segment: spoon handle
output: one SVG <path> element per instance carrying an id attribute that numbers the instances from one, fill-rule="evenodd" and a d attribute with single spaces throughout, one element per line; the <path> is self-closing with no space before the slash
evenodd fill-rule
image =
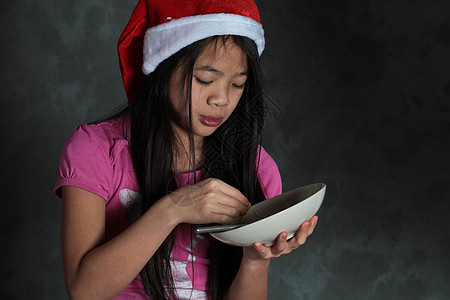
<path id="1" fill-rule="evenodd" d="M 203 227 L 200 226 L 195 228 L 195 233 L 199 234 L 208 233 L 214 233 L 226 231 L 234 229 L 246 225 L 244 224 L 234 224 L 232 225 L 219 225 Z"/>

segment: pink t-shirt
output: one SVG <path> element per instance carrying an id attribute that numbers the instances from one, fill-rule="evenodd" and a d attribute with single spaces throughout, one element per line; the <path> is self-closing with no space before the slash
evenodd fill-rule
<path id="1" fill-rule="evenodd" d="M 130 154 L 129 142 L 130 125 L 123 118 L 94 125 L 80 125 L 73 131 L 65 145 L 62 154 L 60 164 L 60 172 L 54 189 L 56 196 L 61 197 L 61 186 L 73 186 L 81 188 L 93 193 L 105 199 L 106 223 L 106 240 L 110 240 L 124 230 L 139 217 L 140 205 L 140 194 Z M 171 263 L 178 299 L 211 299 L 207 286 L 208 272 L 210 263 L 209 254 L 212 236 L 206 235 L 198 235 L 193 232 L 190 224 L 181 224 L 176 227 L 176 238 L 172 253 Z M 262 147 L 258 175 L 267 199 L 281 193 L 281 177 L 275 162 Z M 133 282 L 113 299 L 148 299 L 144 289 L 139 274 Z M 175 174 L 180 187 L 193 183 L 193 173 Z"/>

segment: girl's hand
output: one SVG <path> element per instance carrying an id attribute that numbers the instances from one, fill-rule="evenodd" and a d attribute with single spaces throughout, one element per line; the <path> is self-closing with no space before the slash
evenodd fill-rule
<path id="1" fill-rule="evenodd" d="M 163 198 L 168 201 L 178 223 L 202 224 L 215 223 L 226 224 L 231 223 L 233 219 L 245 214 L 251 205 L 248 200 L 240 191 L 233 187 L 218 179 L 210 178 L 194 184 L 182 187 Z"/>
<path id="2" fill-rule="evenodd" d="M 278 257 L 284 254 L 287 254 L 305 243 L 307 238 L 312 234 L 317 224 L 318 218 L 317 216 L 313 216 L 309 221 L 304 221 L 291 239 L 287 241 L 287 233 L 283 232 L 278 235 L 275 245 L 268 247 L 263 246 L 261 242 L 257 242 L 252 245 L 254 246 L 244 247 L 244 258 L 250 262 L 263 262 L 269 260 L 274 257 Z"/>

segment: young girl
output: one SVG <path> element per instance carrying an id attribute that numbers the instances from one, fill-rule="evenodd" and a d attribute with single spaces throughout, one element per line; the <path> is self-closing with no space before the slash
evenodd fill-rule
<path id="1" fill-rule="evenodd" d="M 260 145 L 264 118 L 263 80 L 259 60 L 264 47 L 264 36 L 257 9 L 253 1 L 194 1 L 140 0 L 118 43 L 122 75 L 130 104 L 119 113 L 105 121 L 79 126 L 72 133 L 63 150 L 55 192 L 62 200 L 62 249 L 66 286 L 71 299 L 265 299 L 267 295 L 267 275 L 271 258 L 286 254 L 303 244 L 317 223 L 317 216 L 303 223 L 291 240 L 286 240 L 286 232 L 280 233 L 273 247 L 265 247 L 259 241 L 250 247 L 232 247 L 212 239 L 209 235 L 197 235 L 193 230 L 198 224 L 231 223 L 233 219 L 244 215 L 251 205 L 281 193 L 281 179 L 276 164 Z"/>

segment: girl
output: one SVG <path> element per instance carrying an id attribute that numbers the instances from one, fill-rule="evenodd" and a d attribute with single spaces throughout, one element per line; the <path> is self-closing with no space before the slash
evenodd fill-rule
<path id="1" fill-rule="evenodd" d="M 250 205 L 281 193 L 281 180 L 276 164 L 260 145 L 264 119 L 263 82 L 259 59 L 264 47 L 264 39 L 257 9 L 253 1 L 194 1 L 140 0 L 119 40 L 120 65 L 129 103 L 121 112 L 102 122 L 77 127 L 65 145 L 60 164 L 60 175 L 54 190 L 62 200 L 62 246 L 65 280 L 70 299 L 261 299 L 267 298 L 267 274 L 271 258 L 286 254 L 303 244 L 318 222 L 316 216 L 302 224 L 293 238 L 287 241 L 285 232 L 280 233 L 274 246 L 265 248 L 259 241 L 251 247 L 232 247 L 219 242 L 206 235 L 196 235 L 192 224 L 229 223 L 235 218 L 245 214 Z"/>

